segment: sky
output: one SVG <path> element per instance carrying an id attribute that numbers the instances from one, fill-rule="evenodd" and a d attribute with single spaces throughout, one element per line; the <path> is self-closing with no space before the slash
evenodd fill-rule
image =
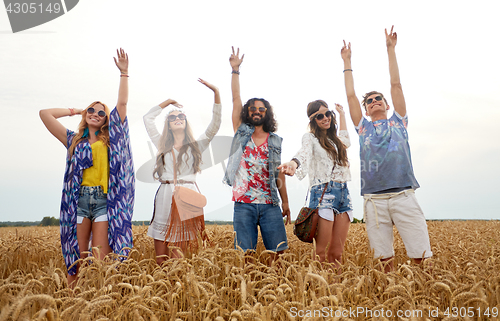
<path id="1" fill-rule="evenodd" d="M 390 98 L 389 72 L 384 29 L 393 26 L 398 35 L 396 51 L 409 120 L 408 128 L 414 171 L 421 188 L 415 192 L 427 219 L 500 219 L 500 210 L 495 200 L 500 194 L 500 145 L 494 123 L 500 118 L 500 63 L 498 57 L 497 33 L 500 29 L 498 1 L 477 1 L 456 5 L 443 1 L 376 1 L 351 1 L 340 3 L 336 1 L 171 1 L 85 0 L 61 17 L 26 31 L 12 33 L 6 11 L 0 8 L 0 106 L 1 110 L 0 143 L 0 221 L 37 221 L 46 216 L 59 217 L 59 211 L 66 150 L 45 128 L 38 115 L 40 108 L 84 108 L 97 99 L 113 107 L 117 99 L 119 72 L 112 60 L 117 48 L 123 48 L 129 55 L 130 92 L 128 114 L 135 166 L 137 170 L 151 159 L 151 149 L 142 118 L 149 109 L 169 98 L 175 99 L 184 106 L 195 136 L 202 135 L 210 120 L 213 101 L 213 92 L 197 82 L 200 77 L 220 87 L 222 101 L 222 124 L 217 136 L 232 137 L 230 80 L 231 70 L 228 59 L 233 45 L 245 54 L 240 77 L 242 98 L 264 97 L 273 105 L 278 123 L 278 133 L 283 139 L 282 161 L 289 161 L 301 146 L 301 137 L 307 130 L 306 106 L 311 101 L 322 98 L 332 107 L 336 102 L 347 108 L 340 52 L 344 39 L 352 44 L 352 66 L 357 97 L 376 89 Z M 219 163 L 204 170 L 197 180 L 202 193 L 208 197 L 205 220 L 232 221 L 231 189 L 222 184 L 223 164 Z M 348 149 L 352 178 L 348 185 L 353 201 L 355 218 L 363 218 L 363 205 L 360 189 L 359 143 L 355 129 L 349 117 L 347 123 L 352 146 Z M 133 221 L 151 220 L 157 183 L 137 180 Z M 288 176 L 287 185 L 293 220 L 304 203 L 309 181 Z M 75 130 L 80 120 L 76 117 L 60 119 L 66 127 Z M 156 122 L 161 130 L 165 113 Z"/>

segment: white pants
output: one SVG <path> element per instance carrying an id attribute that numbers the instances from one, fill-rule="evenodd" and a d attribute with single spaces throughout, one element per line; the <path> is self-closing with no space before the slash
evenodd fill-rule
<path id="1" fill-rule="evenodd" d="M 389 258 L 394 256 L 393 238 L 393 225 L 395 225 L 406 247 L 407 253 L 410 258 L 430 258 L 432 255 L 426 221 L 423 213 L 416 199 L 414 190 L 410 189 L 397 193 L 375 194 L 364 194 L 364 208 L 366 227 L 369 240 L 370 246 L 374 251 L 374 258 Z"/>

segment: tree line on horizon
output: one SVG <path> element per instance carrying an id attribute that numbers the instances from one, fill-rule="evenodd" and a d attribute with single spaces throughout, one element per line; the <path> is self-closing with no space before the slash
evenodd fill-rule
<path id="1" fill-rule="evenodd" d="M 40 221 L 6 221 L 0 222 L 0 227 L 14 227 L 35 226 L 59 226 L 59 220 L 58 218 L 46 216 Z M 205 225 L 232 225 L 232 221 L 205 221 Z M 132 225 L 140 226 L 141 225 L 149 225 L 150 221 L 132 221 Z"/>

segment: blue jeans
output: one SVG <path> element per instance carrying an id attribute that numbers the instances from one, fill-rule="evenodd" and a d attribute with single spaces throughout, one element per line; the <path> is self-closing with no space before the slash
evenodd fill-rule
<path id="1" fill-rule="evenodd" d="M 87 218 L 92 222 L 98 217 L 103 215 L 107 215 L 107 194 L 103 193 L 102 186 L 81 186 L 79 195 L 77 211 L 77 216 Z"/>
<path id="2" fill-rule="evenodd" d="M 326 208 L 333 209 L 335 214 L 338 214 L 350 211 L 353 209 L 350 195 L 346 183 L 341 183 L 330 181 L 324 195 L 323 199 L 319 208 Z M 319 184 L 321 185 L 316 185 L 311 188 L 310 199 L 309 208 L 318 208 L 319 203 L 325 184 Z"/>
<path id="3" fill-rule="evenodd" d="M 234 209 L 233 226 L 236 233 L 235 240 L 235 248 L 240 247 L 243 251 L 256 249 L 258 237 L 258 231 L 257 226 L 260 226 L 262 238 L 266 249 L 278 252 L 288 249 L 287 238 L 286 232 L 281 210 L 279 206 L 275 206 L 271 204 L 258 204 L 234 202 Z"/>

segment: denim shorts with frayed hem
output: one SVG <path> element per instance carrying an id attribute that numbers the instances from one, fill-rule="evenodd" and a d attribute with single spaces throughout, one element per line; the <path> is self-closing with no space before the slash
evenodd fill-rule
<path id="1" fill-rule="evenodd" d="M 319 208 L 322 209 L 328 208 L 329 209 L 333 209 L 335 215 L 353 210 L 351 199 L 346 182 L 342 183 L 330 181 L 323 197 L 323 199 Z M 316 185 L 311 188 L 310 197 L 309 208 L 318 208 L 319 203 L 325 184 L 319 184 L 321 185 Z"/>
<path id="2" fill-rule="evenodd" d="M 235 248 L 239 247 L 244 251 L 256 249 L 258 237 L 258 230 L 257 226 L 260 226 L 262 238 L 266 249 L 278 252 L 288 249 L 287 238 L 285 227 L 283 220 L 281 208 L 270 204 L 259 204 L 234 202 L 234 209 L 233 226 L 236 233 L 235 238 Z"/>
<path id="3" fill-rule="evenodd" d="M 80 186 L 80 192 L 78 201 L 77 216 L 77 221 L 79 225 L 83 220 L 83 218 L 88 218 L 92 222 L 96 222 L 107 221 L 107 194 L 104 193 L 101 186 Z"/>

